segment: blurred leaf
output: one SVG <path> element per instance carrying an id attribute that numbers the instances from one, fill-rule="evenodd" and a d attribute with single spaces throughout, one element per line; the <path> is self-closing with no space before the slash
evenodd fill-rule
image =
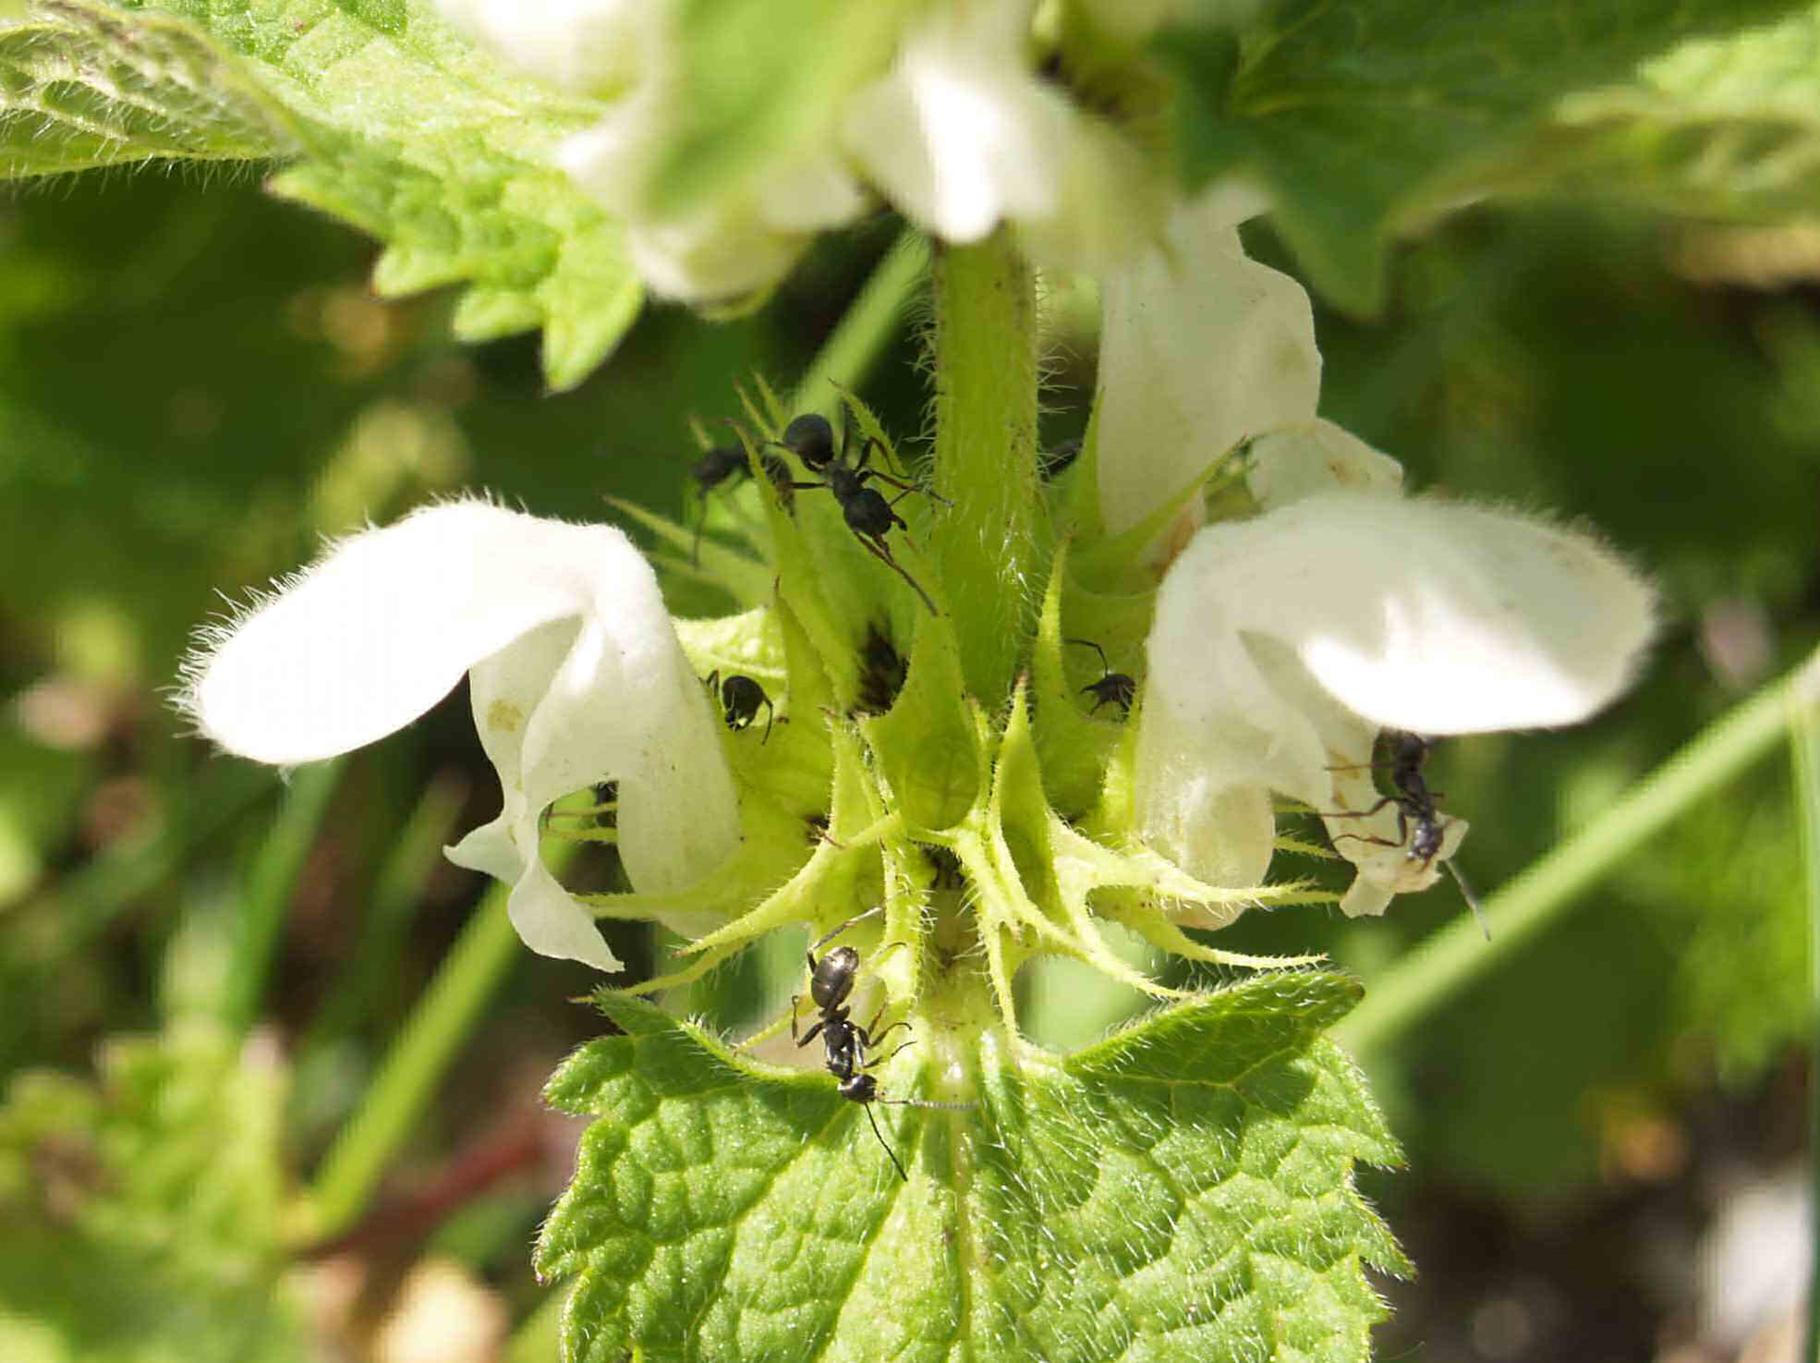
<path id="1" fill-rule="evenodd" d="M 1266 976 L 1168 1011 L 1068 1059 L 982 1048 L 978 1111 L 957 1114 L 882 1108 L 912 1178 L 901 1184 L 866 1130 L 866 1116 L 823 1076 L 759 1069 L 700 1030 L 627 998 L 603 994 L 601 1004 L 626 1033 L 584 1046 L 550 1083 L 553 1104 L 602 1117 L 585 1135 L 576 1179 L 545 1227 L 538 1260 L 546 1276 L 580 1275 L 565 1321 L 567 1359 L 617 1363 L 629 1346 L 654 1363 L 694 1356 L 794 1360 L 807 1356 L 1096 1360 L 1139 1352 L 1152 1359 L 1363 1359 L 1382 1307 L 1363 1276 L 1364 1265 L 1400 1272 L 1402 1255 L 1351 1185 L 1354 1161 L 1393 1162 L 1397 1154 L 1351 1065 L 1319 1033 L 1353 1004 L 1358 986 L 1341 976 Z"/>
<path id="2" fill-rule="evenodd" d="M 1388 241 L 1397 231 L 1465 199 L 1465 192 L 1509 164 L 1538 164 L 1531 142 L 1575 109 L 1571 97 L 1630 80 L 1640 63 L 1689 40 L 1740 33 L 1793 7 L 1785 0 L 1547 0 L 1489 5 L 1415 0 L 1285 0 L 1241 38 L 1223 28 L 1177 27 L 1158 41 L 1177 78 L 1177 131 L 1183 174 L 1195 186 L 1235 173 L 1259 182 L 1271 196 L 1277 223 L 1312 279 L 1340 305 L 1354 311 L 1375 311 L 1384 299 L 1383 259 Z M 1764 73 L 1807 52 L 1807 35 L 1793 29 L 1767 44 L 1778 52 Z M 1603 169 L 1643 172 L 1647 157 L 1607 166 Z"/>
<path id="3" fill-rule="evenodd" d="M 159 160 L 246 160 L 286 155 L 297 148 L 292 128 L 282 106 L 185 24 L 154 16 L 128 18 L 109 6 L 78 0 L 39 0 L 28 21 L 0 30 L 0 179 Z"/>
<path id="4" fill-rule="evenodd" d="M 151 159 L 279 158 L 293 163 L 272 182 L 276 190 L 347 220 L 389 243 L 375 273 L 376 288 L 393 297 L 451 283 L 469 286 L 453 318 L 458 336 L 479 341 L 542 327 L 545 377 L 557 389 L 574 386 L 611 351 L 637 316 L 642 296 L 620 229 L 551 163 L 561 138 L 591 125 L 598 107 L 556 96 L 502 71 L 442 24 L 425 3 L 360 6 L 313 0 L 276 9 L 248 1 L 215 5 L 193 0 L 136 0 L 120 10 L 79 0 L 43 0 L 32 23 L 0 32 L 0 150 L 12 175 L 29 175 Z"/>
<path id="5" fill-rule="evenodd" d="M 252 1066 L 218 1031 L 186 1030 L 155 1039 L 117 1039 L 104 1048 L 98 1083 L 42 1072 L 16 1078 L 0 1111 L 0 1215 L 8 1230 L 0 1240 L 0 1357 L 90 1363 L 272 1363 L 303 1357 L 299 1341 L 279 1293 L 277 1239 L 283 1179 L 279 1156 L 279 1078 Z"/>

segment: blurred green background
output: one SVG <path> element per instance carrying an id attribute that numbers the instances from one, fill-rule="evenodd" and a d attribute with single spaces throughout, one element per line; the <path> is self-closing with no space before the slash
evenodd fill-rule
<path id="1" fill-rule="evenodd" d="M 0 1126 L 0 1177 L 52 1177 L 34 1162 L 79 1101 L 39 1073 L 103 1074 L 102 1100 L 130 1106 L 135 1063 L 105 1039 L 238 1012 L 286 1099 L 233 1098 L 239 1117 L 270 1108 L 268 1191 L 308 1177 L 485 887 L 442 862 L 436 846 L 494 811 L 497 792 L 458 696 L 402 736 L 289 784 L 187 739 L 167 702 L 188 631 L 230 596 L 300 564 L 319 541 L 453 488 L 484 487 L 539 514 L 602 518 L 608 493 L 684 516 L 690 421 L 734 413 L 733 384 L 756 372 L 790 386 L 897 235 L 886 219 L 819 248 L 760 313 L 726 324 L 653 308 L 608 365 L 574 393 L 544 397 L 532 338 L 466 349 L 448 339 L 446 299 L 381 304 L 364 285 L 374 250 L 345 229 L 265 198 L 251 177 L 146 174 L 57 179 L 0 201 L 0 746 L 0 1084 L 15 1078 Z M 1590 522 L 1663 585 L 1662 639 L 1641 686 L 1606 715 L 1574 732 L 1455 740 L 1437 752 L 1434 783 L 1474 826 L 1461 863 L 1488 890 L 1586 822 L 1705 724 L 1820 643 L 1820 236 L 1688 228 L 1542 209 L 1466 216 L 1397 256 L 1392 309 L 1371 324 L 1323 313 L 1324 412 L 1406 462 L 1412 484 Z M 1779 754 L 1684 817 L 1530 946 L 1371 1064 L 1411 1165 L 1370 1185 L 1423 1274 L 1416 1285 L 1385 1285 L 1399 1313 L 1379 1335 L 1381 1357 L 1490 1360 L 1722 1359 L 1750 1346 L 1700 1305 L 1701 1254 L 1724 1207 L 1802 1160 L 1808 1012 L 1802 874 L 1787 762 Z M 365 1217 L 287 1271 L 324 1356 L 402 1360 L 412 1310 L 476 1320 L 476 1352 L 439 1345 L 441 1359 L 554 1357 L 540 1324 L 501 1344 L 543 1301 L 526 1263 L 528 1240 L 564 1175 L 575 1131 L 540 1109 L 537 1089 L 560 1055 L 600 1026 L 573 998 L 594 983 L 587 970 L 519 953 Z M 1328 951 L 1371 983 L 1412 942 L 1463 912 L 1447 882 L 1374 923 L 1307 908 L 1244 920 L 1219 941 L 1240 950 Z M 1092 297 L 1054 281 L 1049 440 L 1079 432 L 1092 388 Z M 1033 1027 L 1059 1044 L 1092 1036 L 1136 1006 L 1095 981 L 1031 981 Z M 794 983 L 800 948 L 788 941 L 679 1004 L 736 1026 Z M 894 431 L 918 435 L 926 406 L 911 320 L 861 389 Z M 30 1243 L 0 1235 L 0 1304 L 37 1291 Z M 50 1357 L 144 1359 L 165 1307 L 147 1303 L 145 1331 Z M 614 947 L 638 970 L 656 955 L 643 929 L 622 927 Z M 283 937 L 268 976 L 244 906 Z M 243 1339 L 188 1357 L 256 1357 Z M 679 609 L 711 609 L 700 588 L 678 584 Z M 1261 230 L 1249 244 L 1279 264 L 1282 250 Z"/>

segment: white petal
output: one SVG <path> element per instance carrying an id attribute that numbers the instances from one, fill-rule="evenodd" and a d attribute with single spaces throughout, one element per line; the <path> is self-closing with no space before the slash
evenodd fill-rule
<path id="1" fill-rule="evenodd" d="M 189 664 L 191 686 L 185 702 L 205 735 L 229 751 L 264 762 L 289 766 L 352 750 L 403 727 L 447 694 L 471 665 L 543 622 L 576 613 L 581 608 L 575 575 L 547 559 L 550 523 L 478 502 L 460 502 L 423 509 L 393 526 L 352 536 L 227 627 L 212 632 Z"/>
<path id="2" fill-rule="evenodd" d="M 453 23 L 524 70 L 547 81 L 574 90 L 603 91 L 632 80 L 654 60 L 669 16 L 667 0 L 437 0 L 437 7 Z"/>
<path id="3" fill-rule="evenodd" d="M 1653 627 L 1652 592 L 1623 562 L 1585 536 L 1484 507 L 1357 493 L 1326 493 L 1248 521 L 1206 527 L 1183 554 L 1163 584 L 1151 647 L 1171 650 L 1172 629 L 1232 636 L 1249 632 L 1283 641 L 1336 700 L 1375 725 L 1432 735 L 1572 724 L 1602 708 L 1628 683 Z M 1177 674 L 1152 653 L 1151 676 Z"/>
<path id="4" fill-rule="evenodd" d="M 686 885 L 718 864 L 738 842 L 737 804 L 709 700 L 682 653 L 649 566 L 620 530 L 537 519 L 480 502 L 432 507 L 388 528 L 354 537 L 239 624 L 196 666 L 191 705 L 206 732 L 232 751 L 279 763 L 301 762 L 358 746 L 406 723 L 441 698 L 470 666 L 476 725 L 501 778 L 504 806 L 499 819 L 452 848 L 452 858 L 514 883 L 511 914 L 533 949 L 609 967 L 611 960 L 586 910 L 555 886 L 537 857 L 541 811 L 561 795 L 607 780 L 619 781 L 620 852 L 635 887 L 661 893 Z"/>
<path id="5" fill-rule="evenodd" d="M 1368 493 L 1315 494 L 1252 520 L 1205 527 L 1177 560 L 1160 588 L 1147 650 L 1149 674 L 1137 742 L 1137 808 L 1144 836 L 1196 874 L 1223 884 L 1252 883 L 1262 875 L 1256 802 L 1269 791 L 1288 795 L 1325 814 L 1367 810 L 1378 800 L 1365 764 L 1380 726 L 1437 734 L 1572 723 L 1603 707 L 1627 682 L 1652 627 L 1650 590 L 1622 562 L 1585 537 L 1493 510 Z M 1361 912 L 1384 891 L 1405 892 L 1431 884 L 1436 866 L 1409 862 L 1403 850 L 1348 838 L 1336 845 L 1366 880 L 1348 902 Z M 1329 819 L 1329 833 L 1363 834 L 1399 842 L 1393 809 L 1382 809 L 1371 819 Z M 1465 823 L 1450 819 L 1441 860 L 1457 845 Z"/>
<path id="6" fill-rule="evenodd" d="M 1265 510 L 1275 509 L 1318 493 L 1343 490 L 1399 493 L 1404 475 L 1401 465 L 1330 421 L 1317 420 L 1279 428 L 1256 438 L 1249 448 L 1247 482 L 1257 503 Z"/>
<path id="7" fill-rule="evenodd" d="M 986 235 L 1004 217 L 1041 217 L 1055 210 L 1070 111 L 1065 100 L 1035 79 L 1025 55 L 1031 6 L 1028 0 L 942 0 L 904 41 L 892 73 L 849 98 L 842 133 L 849 153 L 901 212 L 929 231 L 953 242 L 972 242 Z"/>
<path id="8" fill-rule="evenodd" d="M 1127 529 L 1180 491 L 1215 458 L 1247 436 L 1314 417 L 1319 392 L 1320 366 L 1308 296 L 1293 279 L 1245 257 L 1230 218 L 1235 206 L 1222 194 L 1178 211 L 1164 249 L 1153 251 L 1105 280 L 1097 405 L 1100 509 L 1110 532 Z"/>
<path id="9" fill-rule="evenodd" d="M 849 220 L 865 203 L 856 186 L 826 160 L 810 161 L 784 173 L 779 185 L 767 191 L 763 205 L 745 193 L 727 194 L 685 218 L 655 218 L 644 211 L 641 191 L 662 132 L 643 121 L 650 100 L 635 96 L 595 127 L 566 139 L 558 154 L 559 165 L 583 188 L 610 210 L 627 218 L 628 246 L 639 276 L 656 296 L 699 303 L 736 300 L 769 288 L 787 273 L 809 241 L 808 230 Z M 762 208 L 774 209 L 784 222 L 766 220 Z M 790 201 L 798 204 L 798 220 L 788 222 Z"/>

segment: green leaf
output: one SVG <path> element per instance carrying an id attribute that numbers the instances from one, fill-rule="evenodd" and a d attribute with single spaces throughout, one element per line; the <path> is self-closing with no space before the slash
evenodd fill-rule
<path id="1" fill-rule="evenodd" d="M 138 0 L 118 8 L 80 0 L 42 0 L 30 22 L 0 30 L 0 169 L 12 177 L 170 159 L 276 159 L 288 164 L 271 182 L 276 192 L 320 209 L 378 236 L 388 245 L 375 270 L 375 287 L 394 296 L 446 285 L 467 286 L 452 319 L 458 336 L 477 341 L 542 327 L 546 378 L 554 389 L 573 387 L 612 350 L 638 315 L 643 293 L 631 266 L 624 230 L 554 166 L 562 138 L 593 125 L 599 105 L 558 96 L 504 71 L 441 23 L 426 0 L 351 3 L 311 0 L 276 7 L 247 0 Z"/>
<path id="2" fill-rule="evenodd" d="M 547 1094 L 563 1110 L 600 1116 L 584 1138 L 576 1178 L 545 1227 L 537 1261 L 543 1275 L 577 1278 L 565 1323 L 565 1358 L 580 1363 L 617 1363 L 633 1347 L 645 1360 L 855 1358 L 1013 1360 L 1366 1359 L 1369 1327 L 1384 1314 L 1363 1270 L 1405 1271 L 1401 1253 L 1351 1183 L 1356 1160 L 1393 1164 L 1398 1155 L 1350 1062 L 1319 1035 L 1357 999 L 1357 983 L 1333 974 L 1273 974 L 1194 1000 L 1064 1060 L 987 1031 L 972 1054 L 977 1107 L 966 1111 L 872 1107 L 911 1174 L 901 1183 L 867 1128 L 867 1112 L 838 1096 L 826 1075 L 758 1068 L 703 1031 L 620 995 L 601 1000 L 624 1034 L 589 1043 L 559 1070 Z M 897 1067 L 881 1081 L 891 1095 L 913 1091 Z"/>
<path id="3" fill-rule="evenodd" d="M 80 0 L 50 0 L 32 7 L 29 19 L 0 29 L 0 180 L 159 160 L 228 161 L 280 157 L 297 149 L 295 130 L 283 107 L 187 25 L 156 16 L 128 17 L 109 7 Z"/>
<path id="4" fill-rule="evenodd" d="M 157 1039 L 114 1040 L 103 1051 L 100 1083 L 35 1071 L 15 1078 L 0 1111 L 0 1358 L 98 1363 L 288 1363 L 304 1356 L 279 1288 L 278 1232 L 283 1184 L 279 1145 L 282 1087 L 275 1075 L 243 1061 L 234 1043 L 218 1030 L 188 1029 Z"/>
<path id="5" fill-rule="evenodd" d="M 1182 26 L 1163 35 L 1157 49 L 1177 78 L 1176 118 L 1182 172 L 1192 186 L 1235 172 L 1260 181 L 1273 197 L 1276 220 L 1315 282 L 1343 306 L 1368 312 L 1382 302 L 1385 245 L 1397 231 L 1456 202 L 1463 183 L 1531 152 L 1533 141 L 1571 109 L 1571 97 L 1625 83 L 1643 62 L 1688 41 L 1741 33 L 1793 7 L 1784 0 L 1561 0 L 1485 5 L 1449 0 L 1284 0 L 1246 34 Z"/>

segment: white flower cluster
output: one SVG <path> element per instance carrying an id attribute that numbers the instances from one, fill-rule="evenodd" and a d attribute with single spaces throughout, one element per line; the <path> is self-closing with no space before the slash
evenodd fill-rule
<path id="1" fill-rule="evenodd" d="M 1208 467 L 1243 442 L 1253 515 L 1200 526 L 1202 499 L 1188 498 L 1186 520 L 1165 535 L 1136 736 L 1136 835 L 1203 882 L 1234 888 L 1262 884 L 1272 856 L 1279 796 L 1316 810 L 1357 875 L 1341 906 L 1349 913 L 1381 913 L 1394 895 L 1426 887 L 1466 827 L 1447 818 L 1437 856 L 1419 857 L 1372 780 L 1373 746 L 1383 728 L 1430 736 L 1570 724 L 1600 709 L 1626 686 L 1653 627 L 1651 591 L 1621 560 L 1587 536 L 1502 510 L 1404 495 L 1399 465 L 1316 415 L 1320 373 L 1307 298 L 1296 283 L 1243 255 L 1231 200 L 1182 209 L 1162 246 L 1106 282 L 1095 457 L 1101 518 L 1113 533 L 1144 525 L 1191 490 Z M 191 665 L 187 705 L 204 733 L 230 751 L 284 766 L 352 750 L 411 722 L 468 673 L 476 725 L 503 784 L 503 813 L 449 851 L 452 859 L 511 883 L 512 920 L 533 950 L 616 969 L 587 908 L 562 889 L 537 857 L 542 814 L 557 798 L 609 780 L 618 784 L 618 846 L 627 875 L 640 892 L 680 891 L 713 874 L 740 845 L 740 806 L 709 697 L 687 662 L 650 567 L 619 530 L 538 519 L 477 500 L 428 507 L 393 526 L 356 535 L 231 623 L 209 632 Z"/>
<path id="2" fill-rule="evenodd" d="M 1083 110 L 1034 70 L 1031 27 L 1036 0 L 870 0 L 896 40 L 880 44 L 875 68 L 850 72 L 771 163 L 747 167 L 704 204 L 680 214 L 663 210 L 653 180 L 662 158 L 671 150 L 688 93 L 681 89 L 678 0 L 438 0 L 451 21 L 533 76 L 606 102 L 598 125 L 567 140 L 558 157 L 572 178 L 627 224 L 633 259 L 643 279 L 658 295 L 700 302 L 737 298 L 761 290 L 779 278 L 815 233 L 854 221 L 880 196 L 928 233 L 954 243 L 976 242 L 1003 221 L 1018 225 L 1028 248 L 1052 263 L 1084 267 L 1104 263 L 1160 216 L 1167 197 L 1134 148 L 1108 123 Z M 1142 15 L 1125 15 L 1119 0 L 1095 0 L 1113 29 L 1139 33 L 1166 18 L 1171 0 L 1149 0 Z"/>

